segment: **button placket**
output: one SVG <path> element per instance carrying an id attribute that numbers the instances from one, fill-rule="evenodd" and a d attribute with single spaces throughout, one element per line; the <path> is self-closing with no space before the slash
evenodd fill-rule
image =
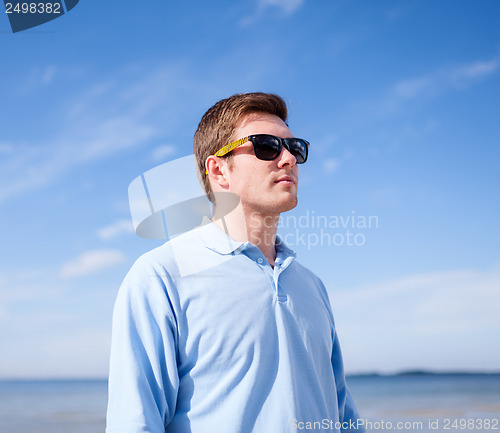
<path id="1" fill-rule="evenodd" d="M 267 275 L 270 284 L 273 290 L 275 296 L 279 303 L 283 303 L 288 300 L 287 295 L 281 293 L 279 283 L 279 276 L 282 271 L 286 268 L 288 264 L 280 258 L 276 259 L 274 268 L 271 267 L 264 258 L 260 257 L 255 258 L 254 255 L 253 261 L 259 268 L 263 272 Z M 250 259 L 252 260 L 251 254 Z"/>
<path id="2" fill-rule="evenodd" d="M 277 294 L 276 287 L 273 278 L 272 274 L 269 270 L 269 269 L 273 269 L 269 266 L 271 265 L 267 266 L 264 264 L 264 260 L 261 256 L 256 258 L 249 257 L 261 271 L 265 274 L 268 279 L 270 285 L 275 295 Z"/>
<path id="3" fill-rule="evenodd" d="M 279 281 L 279 277 L 281 273 L 282 270 L 278 262 L 277 264 L 276 262 L 273 275 L 274 286 L 275 285 L 276 294 L 278 301 L 283 303 L 287 301 L 287 295 L 282 293 L 280 289 Z"/>

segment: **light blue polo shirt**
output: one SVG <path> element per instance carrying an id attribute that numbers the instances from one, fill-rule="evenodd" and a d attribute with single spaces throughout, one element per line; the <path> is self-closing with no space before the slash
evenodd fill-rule
<path id="1" fill-rule="evenodd" d="M 295 253 L 277 239 L 275 267 L 271 267 L 258 247 L 248 242 L 236 242 L 212 222 L 184 234 L 141 256 L 128 273 L 119 291 L 114 310 L 106 433 L 172 432 L 179 433 L 282 433 L 317 430 L 322 432 L 365 431 L 361 427 L 356 429 L 357 411 L 345 382 L 341 352 L 326 289 L 318 277 L 295 260 Z"/>

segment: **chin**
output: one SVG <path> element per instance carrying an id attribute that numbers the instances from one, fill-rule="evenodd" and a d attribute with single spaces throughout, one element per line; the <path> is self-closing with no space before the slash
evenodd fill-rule
<path id="1" fill-rule="evenodd" d="M 271 214 L 281 213 L 289 211 L 297 206 L 298 202 L 297 195 L 295 194 L 288 193 L 286 194 L 281 194 L 274 197 L 270 195 L 266 197 L 261 196 L 260 199 L 245 203 L 246 202 L 242 202 L 243 207 L 248 207 L 258 212 L 266 215 Z"/>
<path id="2" fill-rule="evenodd" d="M 283 213 L 291 210 L 297 206 L 298 202 L 298 200 L 296 196 L 294 196 L 287 199 L 288 200 L 279 201 L 275 202 L 274 206 L 279 213 Z"/>

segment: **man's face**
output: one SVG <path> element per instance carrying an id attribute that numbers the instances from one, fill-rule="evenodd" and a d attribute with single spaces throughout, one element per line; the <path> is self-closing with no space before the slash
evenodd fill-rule
<path id="1" fill-rule="evenodd" d="M 229 184 L 229 191 L 238 195 L 245 211 L 258 212 L 264 215 L 273 215 L 293 209 L 297 205 L 298 171 L 295 157 L 284 147 L 278 157 L 271 161 L 260 160 L 255 156 L 252 143 L 248 142 L 232 151 L 233 161 L 227 177 Z M 251 113 L 243 118 L 233 136 L 233 140 L 254 134 L 268 134 L 283 138 L 290 138 L 294 136 L 285 123 L 277 116 L 264 113 Z"/>

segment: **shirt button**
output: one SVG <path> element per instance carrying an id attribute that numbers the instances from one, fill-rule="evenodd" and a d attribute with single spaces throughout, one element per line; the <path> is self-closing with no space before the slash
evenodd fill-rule
<path id="1" fill-rule="evenodd" d="M 262 258 L 258 258 L 258 260 L 257 260 L 259 264 L 262 264 L 263 263 L 263 259 Z"/>

